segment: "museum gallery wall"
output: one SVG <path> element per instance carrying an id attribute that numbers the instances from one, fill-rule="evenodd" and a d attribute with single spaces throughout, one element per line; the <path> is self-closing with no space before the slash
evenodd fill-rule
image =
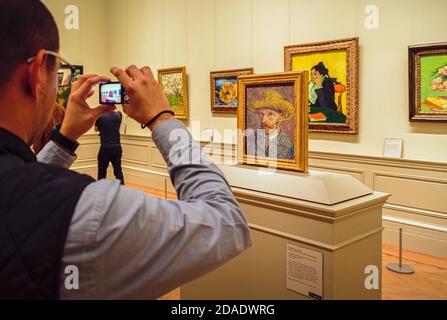
<path id="1" fill-rule="evenodd" d="M 377 29 L 367 29 L 364 24 L 368 15 L 365 10 L 369 3 L 356 0 L 345 0 L 342 4 L 327 0 L 307 3 L 297 0 L 280 0 L 276 1 L 248 0 L 209 1 L 193 0 L 131 0 L 126 2 L 115 0 L 77 1 L 82 12 L 80 32 L 64 30 L 64 8 L 68 1 L 45 0 L 53 12 L 61 12 L 55 16 L 61 29 L 62 53 L 74 64 L 83 65 L 85 73 L 95 72 L 106 73 L 111 65 L 128 66 L 131 62 L 138 65 L 149 64 L 156 75 L 159 69 L 186 66 L 189 119 L 184 122 L 191 127 L 194 121 L 200 121 L 200 130 L 192 132 L 195 138 L 200 140 L 202 131 L 212 128 L 220 130 L 237 127 L 237 117 L 234 111 L 221 113 L 213 111 L 210 99 L 210 72 L 253 68 L 255 74 L 284 72 L 284 47 L 358 38 L 358 99 L 356 104 L 358 120 L 348 126 L 356 133 L 342 134 L 327 132 L 313 132 L 312 125 L 309 137 L 309 150 L 371 156 L 382 156 L 384 138 L 401 138 L 404 142 L 404 158 L 445 162 L 445 151 L 439 147 L 446 144 L 447 129 L 444 123 L 409 121 L 410 113 L 409 46 L 446 42 L 444 16 L 447 2 L 440 0 L 426 2 L 398 0 L 381 2 L 377 5 L 380 19 Z M 335 102 L 338 112 L 345 115 L 349 106 L 348 83 L 325 60 L 321 59 L 324 65 L 337 88 Z M 442 92 L 425 92 L 420 111 L 427 110 L 431 98 L 443 97 Z M 134 135 L 150 135 L 129 120 L 126 133 Z M 311 121 L 316 128 L 320 127 L 321 114 L 317 113 Z M 235 137 L 220 137 L 225 143 L 237 143 Z M 432 72 L 439 66 L 427 60 L 426 64 Z M 118 15 L 133 19 L 108 19 Z M 431 82 L 439 77 L 423 80 Z"/>

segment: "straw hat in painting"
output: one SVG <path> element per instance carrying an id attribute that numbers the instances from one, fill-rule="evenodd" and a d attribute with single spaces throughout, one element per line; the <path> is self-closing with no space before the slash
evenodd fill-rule
<path id="1" fill-rule="evenodd" d="M 278 91 L 271 89 L 264 91 L 262 100 L 259 100 L 253 103 L 248 106 L 249 109 L 255 112 L 260 109 L 271 109 L 281 113 L 283 117 L 283 120 L 288 120 L 293 117 L 294 108 L 292 104 L 283 98 L 281 94 Z"/>

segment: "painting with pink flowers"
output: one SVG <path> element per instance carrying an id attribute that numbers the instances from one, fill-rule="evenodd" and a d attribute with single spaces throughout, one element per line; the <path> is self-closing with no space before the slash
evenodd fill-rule
<path id="1" fill-rule="evenodd" d="M 410 121 L 430 121 L 447 122 L 447 44 L 430 44 L 430 45 L 410 47 Z"/>

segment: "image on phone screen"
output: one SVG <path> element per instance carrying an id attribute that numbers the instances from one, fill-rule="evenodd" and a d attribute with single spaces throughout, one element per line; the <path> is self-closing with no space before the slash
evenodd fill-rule
<path id="1" fill-rule="evenodd" d="M 100 85 L 100 103 L 103 104 L 122 104 L 123 102 L 122 88 L 120 83 L 119 82 L 117 83 L 105 83 Z"/>

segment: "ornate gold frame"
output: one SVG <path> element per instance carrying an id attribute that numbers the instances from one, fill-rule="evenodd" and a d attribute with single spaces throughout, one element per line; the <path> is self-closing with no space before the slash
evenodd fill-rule
<path id="1" fill-rule="evenodd" d="M 447 122 L 447 113 L 429 112 L 420 112 L 419 107 L 421 103 L 421 57 L 439 54 L 447 54 L 447 43 L 438 43 L 434 44 L 430 44 L 409 46 L 409 103 L 409 120 L 413 122 Z"/>
<path id="2" fill-rule="evenodd" d="M 231 114 L 237 114 L 237 107 L 227 107 L 219 106 L 215 104 L 215 80 L 219 78 L 223 78 L 234 77 L 238 78 L 240 76 L 246 75 L 250 75 L 254 73 L 254 68 L 245 68 L 241 69 L 227 70 L 218 71 L 214 71 L 210 72 L 210 95 L 211 109 L 212 113 Z"/>
<path id="3" fill-rule="evenodd" d="M 183 107 L 185 111 L 185 113 L 183 114 L 175 115 L 175 118 L 183 120 L 188 120 L 189 118 L 189 113 L 188 92 L 187 81 L 186 68 L 184 65 L 183 67 L 167 68 L 158 70 L 158 82 L 163 90 L 162 76 L 166 74 L 169 74 L 182 73 L 182 79 L 183 83 L 182 88 L 182 94 L 184 103 Z"/>
<path id="4" fill-rule="evenodd" d="M 308 169 L 308 92 L 307 88 L 309 76 L 307 71 L 291 72 L 257 75 L 252 75 L 242 76 L 238 78 L 238 163 L 267 167 L 275 167 L 281 169 L 297 171 L 307 173 Z M 295 155 L 293 160 L 281 160 L 263 157 L 251 156 L 245 154 L 246 144 L 245 134 L 246 126 L 246 85 L 274 85 L 283 83 L 293 83 L 295 88 L 294 97 L 294 104 L 296 107 L 296 122 L 294 142 L 295 144 Z"/>
<path id="5" fill-rule="evenodd" d="M 342 134 L 358 134 L 359 127 L 358 120 L 358 111 L 359 71 L 359 38 L 350 38 L 330 41 L 287 46 L 284 49 L 284 65 L 285 71 L 292 71 L 292 57 L 297 54 L 322 52 L 340 50 L 346 50 L 347 54 L 347 124 L 309 123 L 309 132 L 339 133 Z"/>

